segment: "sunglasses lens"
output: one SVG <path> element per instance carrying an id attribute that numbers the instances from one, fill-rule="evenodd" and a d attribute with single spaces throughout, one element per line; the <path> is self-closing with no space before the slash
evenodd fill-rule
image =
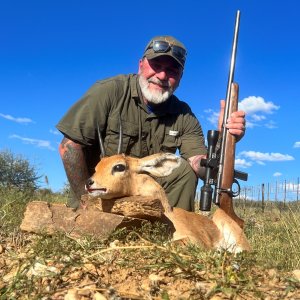
<path id="1" fill-rule="evenodd" d="M 176 46 L 174 46 L 172 47 L 173 53 L 177 58 L 185 60 L 186 52 L 183 48 Z"/>
<path id="2" fill-rule="evenodd" d="M 163 53 L 168 51 L 170 47 L 168 42 L 162 41 L 154 41 L 153 44 L 153 50 L 156 52 L 163 52 Z"/>
<path id="3" fill-rule="evenodd" d="M 165 53 L 169 51 L 171 51 L 173 56 L 177 58 L 179 60 L 184 64 L 186 57 L 186 50 L 183 48 L 179 46 L 174 45 L 170 45 L 169 42 L 165 41 L 155 40 L 152 45 L 153 50 L 157 53 Z M 150 44 L 149 49 L 151 46 Z"/>

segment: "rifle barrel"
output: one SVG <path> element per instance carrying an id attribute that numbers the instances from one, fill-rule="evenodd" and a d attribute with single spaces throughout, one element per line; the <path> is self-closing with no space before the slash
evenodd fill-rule
<path id="1" fill-rule="evenodd" d="M 219 200 L 220 194 L 222 177 L 223 171 L 224 159 L 225 149 L 224 145 L 226 144 L 226 123 L 229 116 L 230 103 L 231 93 L 231 88 L 234 78 L 235 65 L 238 39 L 239 28 L 240 18 L 240 11 L 238 10 L 236 14 L 236 18 L 235 25 L 233 41 L 232 45 L 232 49 L 230 67 L 227 86 L 226 97 L 223 122 L 222 125 L 222 146 L 220 150 L 220 157 L 219 168 L 217 176 L 216 186 L 215 203 L 218 204 L 220 203 L 220 198 Z"/>

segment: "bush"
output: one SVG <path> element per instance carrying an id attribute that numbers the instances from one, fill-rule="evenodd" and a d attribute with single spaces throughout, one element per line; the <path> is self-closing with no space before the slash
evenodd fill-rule
<path id="1" fill-rule="evenodd" d="M 33 191 L 38 189 L 37 180 L 41 177 L 37 175 L 37 172 L 34 166 L 31 166 L 28 160 L 19 155 L 14 155 L 10 150 L 5 150 L 0 152 L 0 187 L 11 188 L 18 188 L 22 190 Z"/>

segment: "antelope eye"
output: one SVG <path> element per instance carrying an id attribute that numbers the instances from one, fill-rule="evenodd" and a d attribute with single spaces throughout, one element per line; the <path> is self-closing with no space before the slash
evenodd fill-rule
<path id="1" fill-rule="evenodd" d="M 117 172 L 121 172 L 125 171 L 126 168 L 124 164 L 118 164 L 114 166 L 112 170 L 112 173 Z"/>

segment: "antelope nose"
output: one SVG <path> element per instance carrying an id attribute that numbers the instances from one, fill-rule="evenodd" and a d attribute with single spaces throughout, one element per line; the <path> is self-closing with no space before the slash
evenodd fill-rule
<path id="1" fill-rule="evenodd" d="M 89 178 L 86 182 L 86 186 L 89 187 L 91 187 L 92 186 L 94 182 L 92 178 Z"/>

